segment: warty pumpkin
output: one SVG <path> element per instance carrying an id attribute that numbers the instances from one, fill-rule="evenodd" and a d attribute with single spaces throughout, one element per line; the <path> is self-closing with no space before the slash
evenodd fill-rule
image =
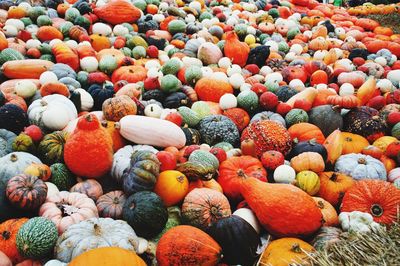
<path id="1" fill-rule="evenodd" d="M 271 184 L 262 182 L 252 177 L 244 177 L 240 186 L 242 195 L 256 215 L 262 226 L 269 232 L 274 235 L 279 237 L 296 236 L 307 236 L 317 231 L 322 226 L 322 214 L 310 195 L 295 186 L 287 184 Z"/>
<path id="2" fill-rule="evenodd" d="M 22 218 L 18 219 L 11 219 L 4 222 L 0 224 L 0 249 L 4 254 L 8 256 L 10 260 L 14 263 L 19 263 L 22 259 L 22 258 L 17 249 L 16 244 L 16 236 L 19 229 L 28 219 L 26 218 Z"/>
<path id="3" fill-rule="evenodd" d="M 199 265 L 210 266 L 217 265 L 222 257 L 222 250 L 218 243 L 210 236 L 201 230 L 191 226 L 183 225 L 174 227 L 165 233 L 161 238 L 157 246 L 156 257 L 157 261 L 160 266 L 174 265 L 179 266 L 195 266 Z"/>
<path id="4" fill-rule="evenodd" d="M 82 265 L 91 266 L 97 266 L 100 262 L 104 266 L 121 266 L 125 265 L 146 266 L 146 264 L 136 253 L 122 248 L 116 247 L 102 247 L 94 249 L 85 252 L 78 256 L 73 259 L 68 265 L 73 266 L 78 266 Z"/>
<path id="5" fill-rule="evenodd" d="M 320 180 L 320 188 L 318 192 L 317 196 L 321 197 L 336 207 L 341 201 L 347 190 L 353 186 L 356 182 L 349 176 L 341 173 L 335 172 L 323 172 L 319 174 Z"/>
<path id="6" fill-rule="evenodd" d="M 361 180 L 348 190 L 344 196 L 341 208 L 341 212 L 346 212 L 359 211 L 369 213 L 372 215 L 375 222 L 381 223 L 386 225 L 390 225 L 398 219 L 400 202 L 400 190 L 398 189 L 392 184 L 388 182 L 380 180 Z"/>
<path id="7" fill-rule="evenodd" d="M 117 122 L 122 118 L 127 115 L 136 115 L 137 111 L 136 103 L 128 96 L 126 95 L 122 95 L 116 97 L 110 98 L 104 101 L 102 107 L 103 114 L 105 119 L 108 120 Z"/>
<path id="8" fill-rule="evenodd" d="M 118 24 L 127 23 L 134 23 L 140 18 L 141 14 L 139 9 L 132 4 L 123 0 L 113 0 L 100 7 L 96 7 L 93 11 L 95 15 L 99 17 L 102 20 L 114 25 Z"/>
<path id="9" fill-rule="evenodd" d="M 75 174 L 86 177 L 98 178 L 104 175 L 111 169 L 113 158 L 112 140 L 110 136 L 101 125 L 99 121 L 95 115 L 89 114 L 79 119 L 76 130 L 73 132 L 67 140 L 64 147 L 64 160 L 69 169 Z"/>

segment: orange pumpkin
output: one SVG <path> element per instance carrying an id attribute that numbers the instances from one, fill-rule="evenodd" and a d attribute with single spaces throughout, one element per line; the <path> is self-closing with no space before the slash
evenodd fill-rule
<path id="1" fill-rule="evenodd" d="M 26 10 L 23 8 L 19 6 L 11 6 L 8 10 L 8 19 L 14 18 L 15 19 L 19 19 L 25 17 L 27 14 Z"/>
<path id="2" fill-rule="evenodd" d="M 106 4 L 99 7 L 94 8 L 93 13 L 102 20 L 109 23 L 114 25 L 118 24 L 127 23 L 134 23 L 140 18 L 141 14 L 140 10 L 132 4 L 123 0 L 111 0 Z"/>
<path id="3" fill-rule="evenodd" d="M 322 213 L 323 219 L 323 226 L 337 226 L 339 223 L 338 219 L 338 215 L 334 207 L 327 201 L 322 198 L 318 197 L 313 197 L 313 198 L 317 205 L 320 209 Z"/>
<path id="4" fill-rule="evenodd" d="M 8 48 L 9 44 L 7 40 L 4 36 L 0 36 L 0 51 L 4 50 L 4 49 Z"/>
<path id="5" fill-rule="evenodd" d="M 141 81 L 143 81 L 147 76 L 147 71 L 144 67 L 140 66 L 122 66 L 114 71 L 111 78 L 112 82 L 115 83 L 119 81 L 120 80 L 125 80 L 129 83 L 135 83 Z"/>
<path id="6" fill-rule="evenodd" d="M 83 37 L 87 38 L 89 36 L 87 31 L 83 27 L 76 25 L 75 25 L 71 27 L 69 31 L 69 37 L 74 40 L 76 41 L 80 41 Z"/>
<path id="7" fill-rule="evenodd" d="M 248 113 L 243 109 L 239 108 L 231 108 L 224 111 L 223 114 L 224 115 L 231 119 L 235 124 L 241 133 L 248 125 L 250 121 L 250 117 Z"/>
<path id="8" fill-rule="evenodd" d="M 342 154 L 357 153 L 361 153 L 364 148 L 370 145 L 367 139 L 360 135 L 350 133 L 346 132 L 342 132 L 343 144 Z"/>
<path id="9" fill-rule="evenodd" d="M 359 100 L 356 96 L 352 95 L 347 95 L 343 96 L 337 95 L 327 96 L 327 103 L 331 105 L 338 106 L 341 108 L 351 109 L 356 107 L 359 106 Z"/>
<path id="10" fill-rule="evenodd" d="M 139 99 L 141 95 L 141 87 L 134 83 L 129 83 L 125 85 L 118 90 L 115 95 L 116 97 L 119 96 L 125 95 L 132 99 Z"/>
<path id="11" fill-rule="evenodd" d="M 383 224 L 390 225 L 397 220 L 400 203 L 400 190 L 395 187 L 392 183 L 380 180 L 369 180 L 367 179 L 358 181 L 354 186 L 347 190 L 343 198 L 341 209 L 342 212 L 346 212 L 359 211 L 369 213 L 373 216 L 374 221 Z"/>
<path id="12" fill-rule="evenodd" d="M 315 139 L 319 144 L 323 144 L 325 140 L 325 138 L 321 130 L 316 126 L 312 124 L 308 123 L 299 123 L 292 125 L 288 130 L 288 131 L 292 140 L 295 141 L 299 142 L 306 141 L 313 139 Z"/>
<path id="13" fill-rule="evenodd" d="M 25 60 L 18 60 L 8 61 L 2 65 L 2 71 L 5 76 L 12 79 L 39 79 L 41 74 L 46 71 L 50 70 L 53 65 L 53 63 L 47 60 L 35 59 L 27 59 Z"/>
<path id="14" fill-rule="evenodd" d="M 295 171 L 298 172 L 309 170 L 318 173 L 324 171 L 325 167 L 324 159 L 322 157 L 319 153 L 313 152 L 304 152 L 296 156 L 291 159 L 290 164 Z"/>
<path id="15" fill-rule="evenodd" d="M 162 172 L 161 172 L 157 179 L 154 190 L 155 194 L 156 193 L 160 196 L 164 203 L 167 207 L 172 206 L 181 202 L 188 192 L 189 188 L 189 182 L 185 175 L 179 171 L 171 170 L 167 170 Z"/>
<path id="16" fill-rule="evenodd" d="M 105 36 L 104 36 L 97 34 L 93 34 L 91 35 L 90 36 L 90 40 L 93 48 L 98 52 L 104 49 L 112 48 L 111 47 L 111 43 L 109 39 Z"/>
<path id="17" fill-rule="evenodd" d="M 333 163 L 342 155 L 344 143 L 343 137 L 340 130 L 338 129 L 334 131 L 326 138 L 326 139 L 323 144 L 327 151 L 327 162 L 331 164 L 335 164 Z"/>
<path id="18" fill-rule="evenodd" d="M 85 57 L 90 57 L 88 56 L 95 57 L 96 55 L 96 51 L 91 46 L 87 45 L 80 45 L 82 46 L 78 46 L 77 49 L 76 48 L 79 58 L 81 59 Z"/>
<path id="19" fill-rule="evenodd" d="M 57 64 L 58 63 L 63 63 L 69 65 L 72 69 L 76 71 L 79 69 L 80 65 L 79 58 L 76 52 L 73 51 L 66 43 L 60 42 L 61 43 L 57 43 L 52 47 L 52 51 L 56 59 Z"/>
<path id="20" fill-rule="evenodd" d="M 113 147 L 113 151 L 115 152 L 126 145 L 127 145 L 127 141 L 122 137 L 118 128 L 117 127 L 115 122 L 103 120 L 102 122 L 101 120 L 101 125 L 105 128 L 107 132 L 110 136 L 112 140 Z"/>
<path id="21" fill-rule="evenodd" d="M 122 118 L 125 116 L 130 115 L 135 115 L 137 111 L 137 107 L 135 102 L 129 97 L 125 95 L 124 95 L 116 97 L 110 98 L 104 101 L 102 107 L 103 114 L 105 119 L 108 120 L 117 122 Z"/>
<path id="22" fill-rule="evenodd" d="M 351 177 L 344 174 L 333 172 L 323 172 L 319 174 L 320 180 L 320 188 L 317 195 L 318 196 L 324 199 L 334 206 L 338 206 L 347 190 L 353 186 L 355 182 Z"/>
<path id="23" fill-rule="evenodd" d="M 393 159 L 392 159 L 385 155 L 383 155 L 380 159 L 380 160 L 384 165 L 387 173 L 391 171 L 392 169 L 396 168 L 396 161 Z"/>
<path id="24" fill-rule="evenodd" d="M 325 105 L 328 104 L 327 101 L 328 96 L 337 95 L 333 90 L 325 88 L 318 88 L 317 90 L 317 94 L 314 99 L 313 103 L 313 107 L 321 105 Z"/>
<path id="25" fill-rule="evenodd" d="M 228 82 L 214 79 L 206 77 L 199 79 L 194 88 L 197 94 L 199 99 L 203 101 L 210 101 L 218 103 L 220 99 L 224 94 L 229 93 L 233 93 L 233 89 L 232 87 Z"/>
<path id="26" fill-rule="evenodd" d="M 89 266 L 98 266 L 101 259 L 101 265 L 104 266 L 129 265 L 142 266 L 146 266 L 146 264 L 135 252 L 118 247 L 100 247 L 85 252 L 73 258 L 71 262 L 67 265 L 72 266 L 78 266 L 82 265 Z"/>
<path id="27" fill-rule="evenodd" d="M 28 108 L 26 103 L 24 99 L 21 97 L 15 94 L 11 93 L 6 93 L 0 92 L 0 96 L 2 93 L 6 102 L 6 104 L 13 104 L 21 108 L 22 110 L 27 111 Z"/>
<path id="28" fill-rule="evenodd" d="M 328 50 L 330 45 L 329 41 L 328 41 L 322 37 L 317 37 L 309 42 L 308 47 L 311 50 L 317 51 L 320 50 Z"/>
<path id="29" fill-rule="evenodd" d="M 312 74 L 310 78 L 310 82 L 311 86 L 313 86 L 319 84 L 327 84 L 328 82 L 328 75 L 325 71 L 321 70 L 317 70 Z"/>
<path id="30" fill-rule="evenodd" d="M 393 35 L 393 30 L 391 29 L 392 28 L 379 26 L 377 27 L 372 31 L 376 34 L 384 35 L 389 36 Z"/>
<path id="31" fill-rule="evenodd" d="M 36 34 L 37 38 L 41 41 L 43 42 L 46 41 L 50 41 L 54 39 L 58 39 L 63 40 L 64 37 L 62 33 L 56 28 L 52 26 L 43 26 L 39 28 Z"/>
<path id="32" fill-rule="evenodd" d="M 233 64 L 237 64 L 241 66 L 242 67 L 246 64 L 247 60 L 250 50 L 249 46 L 246 43 L 240 42 L 238 37 L 234 31 L 230 31 L 226 33 L 226 41 L 224 47 L 224 53 L 226 57 L 230 58 Z"/>
<path id="33" fill-rule="evenodd" d="M 22 261 L 22 258 L 18 251 L 16 244 L 16 238 L 19 228 L 29 219 L 25 218 L 22 218 L 18 219 L 11 219 L 4 222 L 0 224 L 0 251 L 7 255 L 12 262 L 15 263 Z"/>
<path id="34" fill-rule="evenodd" d="M 189 188 L 188 193 L 194 189 L 197 188 L 208 188 L 213 189 L 222 193 L 223 193 L 223 190 L 220 184 L 214 179 L 209 180 L 205 181 L 206 180 L 197 179 L 199 180 L 191 181 L 189 184 Z"/>
<path id="35" fill-rule="evenodd" d="M 44 84 L 43 84 L 40 89 L 40 93 L 42 97 L 49 95 L 58 94 L 59 94 L 69 98 L 70 94 L 68 87 L 64 84 L 59 82 L 48 82 Z"/>

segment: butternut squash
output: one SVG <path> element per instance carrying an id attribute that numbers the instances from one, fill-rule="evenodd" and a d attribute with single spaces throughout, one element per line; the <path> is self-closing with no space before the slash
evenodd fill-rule
<path id="1" fill-rule="evenodd" d="M 309 87 L 291 97 L 286 103 L 290 105 L 293 109 L 294 103 L 298 100 L 302 99 L 306 100 L 312 104 L 313 103 L 315 98 L 317 95 L 317 91 L 316 89 L 312 87 Z"/>
<path id="2" fill-rule="evenodd" d="M 9 61 L 3 64 L 1 69 L 3 73 L 7 78 L 14 79 L 39 79 L 41 74 L 46 71 L 50 70 L 50 68 L 55 64 L 47 60 L 35 59 L 29 59 L 25 60 L 21 60 Z"/>
<path id="3" fill-rule="evenodd" d="M 184 132 L 175 124 L 169 121 L 155 118 L 142 116 L 132 115 L 127 115 L 120 120 L 118 124 L 117 122 L 115 126 L 119 127 L 120 133 L 124 138 L 135 143 L 140 144 L 145 144 L 163 148 L 173 146 L 177 148 L 181 148 L 185 146 L 186 140 Z"/>

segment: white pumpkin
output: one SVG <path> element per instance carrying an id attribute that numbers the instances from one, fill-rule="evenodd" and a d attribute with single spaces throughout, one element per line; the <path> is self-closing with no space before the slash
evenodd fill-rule
<path id="1" fill-rule="evenodd" d="M 398 70 L 393 70 L 388 72 L 387 77 L 387 79 L 389 79 L 395 87 L 399 86 L 400 80 L 400 69 L 396 69 Z"/>
<path id="2" fill-rule="evenodd" d="M 380 57 L 375 58 L 374 62 L 375 60 L 375 64 L 376 63 L 384 67 L 385 66 L 386 66 L 388 62 L 387 61 L 384 57 L 380 56 L 382 57 Z"/>
<path id="3" fill-rule="evenodd" d="M 252 90 L 251 89 L 252 85 L 248 83 L 245 83 L 241 84 L 241 85 L 239 89 L 241 92 L 244 91 Z"/>
<path id="4" fill-rule="evenodd" d="M 28 11 L 33 7 L 29 4 L 31 3 L 26 2 L 22 2 L 17 6 L 22 8 L 26 11 Z"/>
<path id="5" fill-rule="evenodd" d="M 274 72 L 271 68 L 272 67 L 267 66 L 263 66 L 260 70 L 260 72 L 259 73 L 265 77 L 265 76 Z"/>
<path id="6" fill-rule="evenodd" d="M 227 57 L 222 57 L 218 62 L 218 66 L 222 68 L 228 69 L 232 64 L 231 60 Z"/>
<path id="7" fill-rule="evenodd" d="M 104 23 L 98 22 L 94 24 L 93 24 L 92 28 L 92 32 L 93 34 L 97 34 L 105 36 L 107 36 L 111 35 L 113 31 L 111 27 Z"/>
<path id="8" fill-rule="evenodd" d="M 279 183 L 292 184 L 295 182 L 296 174 L 295 170 L 290 166 L 288 165 L 280 165 L 274 170 L 273 177 L 276 183 Z"/>
<path id="9" fill-rule="evenodd" d="M 300 90 L 304 89 L 305 87 L 304 83 L 299 79 L 294 79 L 289 82 L 289 87 L 294 88 L 298 88 Z"/>
<path id="10" fill-rule="evenodd" d="M 245 83 L 245 80 L 243 76 L 241 75 L 243 74 L 238 73 L 234 73 L 233 75 L 229 77 L 229 82 L 232 86 L 233 88 L 238 89 L 239 89 L 242 84 Z"/>
<path id="11" fill-rule="evenodd" d="M 74 40 L 69 40 L 64 43 L 68 44 L 66 45 L 72 49 L 76 49 L 78 47 L 78 43 Z"/>
<path id="12" fill-rule="evenodd" d="M 63 129 L 70 121 L 76 119 L 78 114 L 76 109 L 73 103 L 67 97 L 57 94 L 45 96 L 41 99 L 36 100 L 29 106 L 28 111 L 28 116 L 31 123 L 43 128 L 55 131 Z"/>
<path id="13" fill-rule="evenodd" d="M 47 194 L 47 198 L 52 196 L 60 192 L 59 191 L 59 190 L 56 185 L 50 182 L 45 182 L 45 185 L 46 183 L 48 189 Z"/>
<path id="14" fill-rule="evenodd" d="M 230 66 L 227 70 L 227 74 L 229 77 L 233 75 L 234 74 L 241 74 L 242 70 L 240 66 L 236 64 L 234 64 Z"/>
<path id="15" fill-rule="evenodd" d="M 32 25 L 28 25 L 25 29 L 27 31 L 32 34 L 36 34 L 39 28 L 37 25 L 31 24 Z"/>
<path id="16" fill-rule="evenodd" d="M 229 82 L 229 80 L 226 74 L 222 72 L 214 72 L 213 74 L 212 72 L 211 78 L 214 79 L 223 81 L 228 82 Z"/>
<path id="17" fill-rule="evenodd" d="M 256 231 L 259 234 L 261 230 L 261 227 L 259 222 L 253 211 L 247 208 L 240 208 L 236 210 L 232 215 L 235 215 L 240 217 L 247 221 Z"/>
<path id="18" fill-rule="evenodd" d="M 15 93 L 19 96 L 25 99 L 32 98 L 30 97 L 34 96 L 37 90 L 37 88 L 36 84 L 29 80 L 20 80 L 22 81 L 18 81 L 15 86 Z"/>
<path id="19" fill-rule="evenodd" d="M 31 39 L 27 41 L 26 44 L 26 49 L 34 48 L 38 48 L 41 44 L 42 43 L 38 40 L 34 39 Z"/>
<path id="20" fill-rule="evenodd" d="M 77 89 L 75 89 L 75 92 L 79 92 L 80 93 L 81 105 L 81 110 L 84 111 L 90 111 L 92 108 L 94 104 L 94 101 L 91 95 L 85 90 L 81 88 Z"/>
<path id="21" fill-rule="evenodd" d="M 3 27 L 3 31 L 6 36 L 6 37 L 10 38 L 8 37 L 16 37 L 18 33 L 18 29 L 13 25 L 7 25 Z"/>
<path id="22" fill-rule="evenodd" d="M 200 59 L 186 56 L 182 58 L 183 66 L 187 68 L 191 66 L 196 66 L 201 67 L 203 66 L 203 62 Z"/>
<path id="23" fill-rule="evenodd" d="M 205 77 L 211 77 L 212 73 L 213 75 L 213 70 L 209 67 L 203 67 L 201 68 L 202 74 L 202 76 Z"/>
<path id="24" fill-rule="evenodd" d="M 52 259 L 54 260 L 50 260 L 43 265 L 45 266 L 67 266 L 67 263 L 62 262 L 58 260 Z"/>
<path id="25" fill-rule="evenodd" d="M 222 96 L 219 101 L 220 108 L 224 110 L 237 107 L 237 99 L 235 95 L 228 93 Z"/>
<path id="26" fill-rule="evenodd" d="M 320 60 L 322 61 L 327 54 L 328 52 L 325 50 L 319 50 L 315 52 L 313 56 L 314 60 Z"/>
<path id="27" fill-rule="evenodd" d="M 145 63 L 145 68 L 148 70 L 153 69 L 153 68 L 157 70 L 161 68 L 161 66 L 158 60 L 150 60 Z"/>
<path id="28" fill-rule="evenodd" d="M 97 58 L 93 56 L 87 56 L 89 57 L 85 57 L 80 60 L 80 65 L 82 70 L 89 72 L 93 72 L 97 70 L 98 68 L 98 63 L 99 65 Z"/>
<path id="29" fill-rule="evenodd" d="M 129 32 L 128 28 L 122 25 L 119 24 L 114 26 L 113 32 L 115 36 L 123 36 L 127 34 L 129 34 Z"/>
<path id="30" fill-rule="evenodd" d="M 145 107 L 144 112 L 145 116 L 156 118 L 160 118 L 163 108 L 156 104 L 150 104 Z"/>
<path id="31" fill-rule="evenodd" d="M 52 48 L 55 44 L 63 42 L 62 40 L 58 39 L 54 39 L 50 41 L 49 44 Z"/>
<path id="32" fill-rule="evenodd" d="M 58 80 L 58 79 L 57 75 L 53 72 L 49 71 L 44 71 L 46 72 L 43 72 L 40 76 L 39 80 L 41 84 L 44 84 L 50 82 L 57 82 Z"/>
<path id="33" fill-rule="evenodd" d="M 19 19 L 8 19 L 5 23 L 6 26 L 11 25 L 13 26 L 19 31 L 23 30 L 25 27 L 24 23 Z"/>
<path id="34" fill-rule="evenodd" d="M 293 52 L 290 52 L 285 55 L 285 60 L 289 62 L 290 62 L 296 59 L 297 55 Z"/>
<path id="35" fill-rule="evenodd" d="M 376 86 L 381 92 L 383 94 L 389 92 L 390 92 L 396 89 L 393 85 L 391 81 L 388 79 L 381 79 L 377 82 Z"/>
<path id="36" fill-rule="evenodd" d="M 355 91 L 355 89 L 353 85 L 349 83 L 344 83 L 340 86 L 339 93 L 340 96 L 353 95 Z"/>

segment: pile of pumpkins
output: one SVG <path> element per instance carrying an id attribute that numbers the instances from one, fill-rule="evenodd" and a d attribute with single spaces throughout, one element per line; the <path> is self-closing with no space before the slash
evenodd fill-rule
<path id="1" fill-rule="evenodd" d="M 109 0 L 88 1 L 84 0 L 9 1 L 0 1 L 0 252 L 0 265 L 225 265 L 288 265 L 292 263 L 306 263 L 310 254 L 337 241 L 345 231 L 372 234 L 377 227 L 387 227 L 398 221 L 400 198 L 400 36 L 373 19 L 357 18 L 358 12 L 306 0 L 209 1 Z M 397 6 L 391 5 L 380 9 L 397 13 Z"/>

